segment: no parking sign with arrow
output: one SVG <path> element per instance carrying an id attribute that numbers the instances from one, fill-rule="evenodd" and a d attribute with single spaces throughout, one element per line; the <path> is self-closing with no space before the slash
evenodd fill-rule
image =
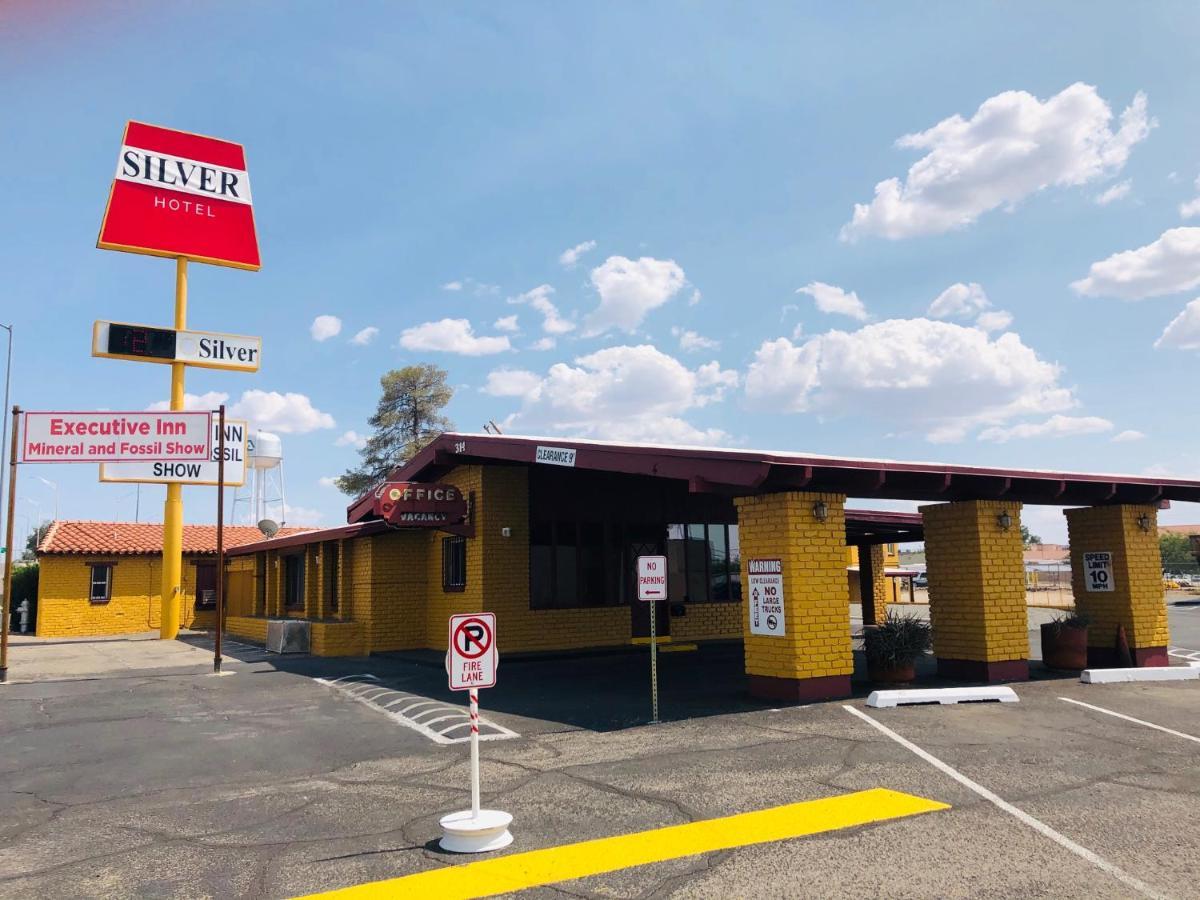
<path id="1" fill-rule="evenodd" d="M 497 665 L 495 617 L 494 613 L 482 612 L 452 615 L 449 622 L 449 649 L 448 662 L 449 686 L 451 690 L 470 690 L 495 686 Z"/>

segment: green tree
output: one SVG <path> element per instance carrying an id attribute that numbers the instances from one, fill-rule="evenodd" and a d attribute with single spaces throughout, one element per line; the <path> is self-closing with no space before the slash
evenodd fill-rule
<path id="1" fill-rule="evenodd" d="M 25 547 L 25 557 L 32 558 L 35 556 L 37 548 L 51 526 L 51 522 L 47 521 L 42 523 L 33 531 L 28 535 Z"/>
<path id="2" fill-rule="evenodd" d="M 1031 533 L 1026 525 L 1022 524 L 1020 527 L 1021 535 L 1024 545 L 1028 547 L 1035 545 L 1041 545 L 1043 542 L 1040 536 Z"/>
<path id="3" fill-rule="evenodd" d="M 1190 572 L 1195 570 L 1197 562 L 1196 557 L 1192 550 L 1190 541 L 1187 535 L 1172 533 L 1162 533 L 1159 537 L 1159 542 L 1163 568 L 1174 571 L 1182 570 Z"/>
<path id="4" fill-rule="evenodd" d="M 362 461 L 358 467 L 348 470 L 336 480 L 337 487 L 346 494 L 357 496 L 385 478 L 392 469 L 411 458 L 438 435 L 455 426 L 440 413 L 453 396 L 453 389 L 446 384 L 447 371 L 430 364 L 419 364 L 389 371 L 381 379 L 382 394 L 375 413 L 368 422 L 373 431 L 361 453 Z"/>

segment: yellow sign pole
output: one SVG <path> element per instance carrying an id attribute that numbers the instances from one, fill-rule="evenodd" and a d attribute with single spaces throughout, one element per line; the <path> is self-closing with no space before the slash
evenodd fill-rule
<path id="1" fill-rule="evenodd" d="M 181 596 L 183 516 L 182 484 L 178 482 L 167 483 L 164 510 L 163 541 L 163 559 L 161 593 L 160 639 L 171 640 L 177 637 L 180 624 Z M 186 330 L 187 290 L 187 259 L 179 256 L 176 260 L 176 281 L 174 327 L 178 330 Z M 173 412 L 184 410 L 185 384 L 185 364 L 174 362 L 171 366 L 171 385 L 170 408 Z"/>

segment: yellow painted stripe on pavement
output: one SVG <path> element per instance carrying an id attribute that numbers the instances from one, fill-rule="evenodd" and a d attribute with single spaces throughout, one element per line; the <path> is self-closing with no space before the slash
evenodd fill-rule
<path id="1" fill-rule="evenodd" d="M 888 789 L 878 788 L 839 796 L 795 803 L 763 810 L 498 857 L 312 895 L 329 900 L 375 900 L 398 897 L 435 897 L 441 900 L 466 900 L 500 894 L 677 858 L 743 846 L 800 837 L 951 808 L 947 804 Z"/>

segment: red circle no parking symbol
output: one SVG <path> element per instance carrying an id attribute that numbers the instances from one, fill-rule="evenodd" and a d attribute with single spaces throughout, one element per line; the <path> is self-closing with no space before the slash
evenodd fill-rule
<path id="1" fill-rule="evenodd" d="M 454 633 L 454 641 L 455 651 L 461 656 L 467 659 L 475 659 L 484 655 L 491 648 L 493 637 L 491 629 L 485 620 L 477 618 L 471 618 L 458 623 Z"/>

